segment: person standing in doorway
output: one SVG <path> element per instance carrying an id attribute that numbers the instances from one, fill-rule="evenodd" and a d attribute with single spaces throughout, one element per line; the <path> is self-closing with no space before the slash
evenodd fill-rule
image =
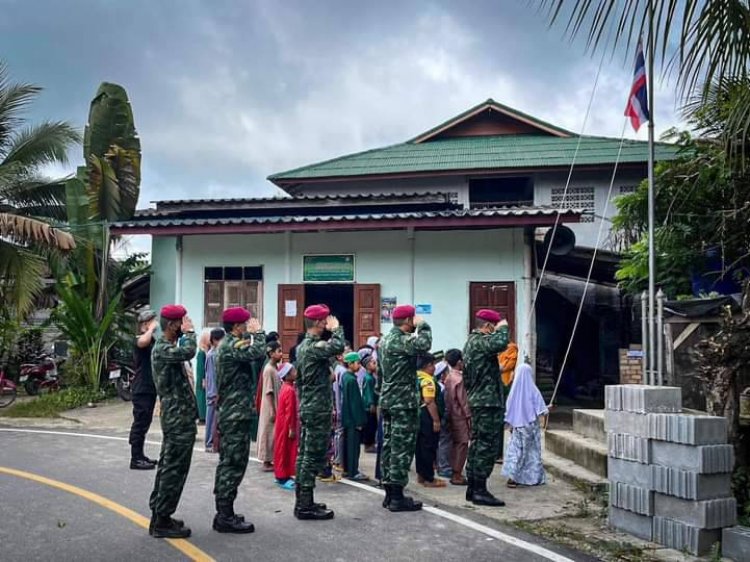
<path id="1" fill-rule="evenodd" d="M 252 363 L 265 356 L 265 334 L 261 329 L 260 323 L 243 307 L 225 309 L 221 316 L 226 335 L 218 349 L 216 359 L 219 406 L 220 457 L 216 472 L 214 491 L 217 512 L 213 521 L 213 529 L 221 533 L 250 533 L 254 531 L 254 524 L 245 521 L 244 516 L 234 513 L 234 503 L 239 485 L 244 477 L 248 462 L 251 437 L 250 430 L 254 408 Z"/>
<path id="2" fill-rule="evenodd" d="M 134 378 L 132 384 L 133 421 L 129 438 L 131 449 L 130 469 L 137 470 L 153 470 L 156 466 L 156 461 L 152 460 L 145 456 L 144 449 L 145 438 L 152 421 L 156 400 L 156 391 L 152 374 L 151 353 L 154 346 L 155 338 L 154 334 L 158 326 L 155 313 L 150 310 L 144 310 L 138 314 L 138 322 L 139 334 L 136 339 L 133 357 L 134 363 Z"/>
<path id="3" fill-rule="evenodd" d="M 393 512 L 421 510 L 423 504 L 404 494 L 404 488 L 408 482 L 408 472 L 414 455 L 418 425 L 419 395 L 417 373 L 417 356 L 429 352 L 432 344 L 432 334 L 430 326 L 415 315 L 415 308 L 409 304 L 395 307 L 392 314 L 393 328 L 383 339 L 378 350 L 382 377 L 380 402 L 383 419 L 383 442 L 381 464 L 383 485 L 387 493 L 382 506 Z"/>
<path id="4" fill-rule="evenodd" d="M 276 419 L 278 398 L 281 385 L 277 370 L 279 365 L 283 358 L 283 351 L 278 341 L 271 341 L 266 347 L 267 362 L 264 367 L 259 385 L 261 396 L 259 415 L 257 457 L 263 463 L 262 470 L 266 472 L 273 472 L 274 423 Z"/>
<path id="5" fill-rule="evenodd" d="M 188 318 L 186 309 L 180 305 L 167 305 L 160 310 L 160 320 L 162 335 L 154 344 L 151 359 L 155 387 L 161 403 L 161 414 L 162 444 L 154 486 L 149 502 L 152 515 L 149 531 L 154 538 L 188 538 L 192 532 L 182 521 L 172 518 L 180 499 L 189 470 L 197 431 L 196 422 L 198 415 L 194 392 L 185 372 L 185 363 L 195 356 L 197 344 L 192 321 Z"/>
<path id="6" fill-rule="evenodd" d="M 301 432 L 297 468 L 296 496 L 294 514 L 298 520 L 326 520 L 334 518 L 334 512 L 325 506 L 314 502 L 315 477 L 324 467 L 327 447 L 330 439 L 332 410 L 331 367 L 332 358 L 342 353 L 345 347 L 344 332 L 335 316 L 331 316 L 329 308 L 324 305 L 313 305 L 305 309 L 304 314 L 306 333 L 305 338 L 297 348 L 297 367 L 299 374 Z M 331 331 L 331 338 L 327 341 L 320 338 L 325 330 Z"/>
<path id="7" fill-rule="evenodd" d="M 463 352 L 464 368 L 464 381 L 467 391 L 469 404 L 472 416 L 472 438 L 469 448 L 467 466 L 468 486 L 465 499 L 477 505 L 502 506 L 506 504 L 491 494 L 487 488 L 487 481 L 491 474 L 499 451 L 501 434 L 504 422 L 502 412 L 501 375 L 497 355 L 506 349 L 509 342 L 509 332 L 508 323 L 495 310 L 483 309 L 477 312 L 475 319 L 475 328 L 469 336 Z"/>

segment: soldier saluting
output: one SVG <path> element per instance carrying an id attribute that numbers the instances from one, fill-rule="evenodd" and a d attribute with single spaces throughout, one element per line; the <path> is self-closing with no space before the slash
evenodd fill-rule
<path id="1" fill-rule="evenodd" d="M 216 471 L 214 491 L 217 512 L 213 521 L 213 530 L 224 533 L 252 533 L 255 527 L 241 515 L 234 512 L 233 505 L 237 495 L 237 489 L 243 478 L 248 464 L 251 437 L 250 433 L 255 394 L 252 370 L 252 364 L 265 355 L 265 334 L 261 329 L 260 323 L 243 307 L 225 309 L 221 316 L 226 335 L 216 353 L 216 373 L 219 402 L 218 426 L 220 435 L 220 459 Z"/>
<path id="2" fill-rule="evenodd" d="M 154 345 L 151 358 L 154 383 L 161 402 L 161 424 L 163 439 L 154 486 L 149 503 L 152 515 L 149 531 L 152 536 L 159 538 L 188 538 L 192 531 L 180 521 L 171 517 L 176 510 L 189 470 L 197 430 L 196 423 L 198 416 L 195 396 L 184 368 L 184 363 L 192 359 L 196 352 L 196 339 L 192 322 L 187 316 L 187 310 L 182 305 L 167 305 L 160 310 L 160 323 L 162 335 Z"/>
<path id="3" fill-rule="evenodd" d="M 345 346 L 344 332 L 337 319 L 331 315 L 328 307 L 324 305 L 313 305 L 304 310 L 304 319 L 307 335 L 297 348 L 297 369 L 299 374 L 298 383 L 300 394 L 300 410 L 301 430 L 297 465 L 296 498 L 294 512 L 296 518 L 302 520 L 325 520 L 334 518 L 334 512 L 326 508 L 325 504 L 315 504 L 313 493 L 316 475 L 323 467 L 331 430 L 332 404 L 331 369 L 331 358 L 342 353 Z M 332 332 L 332 338 L 327 342 L 320 337 L 326 329 Z"/>
<path id="4" fill-rule="evenodd" d="M 404 488 L 408 482 L 408 473 L 415 451 L 418 427 L 419 393 L 417 382 L 417 357 L 431 350 L 432 334 L 430 326 L 415 315 L 415 308 L 409 304 L 395 307 L 392 314 L 394 328 L 383 338 L 378 354 L 382 376 L 380 404 L 382 414 L 384 435 L 381 459 L 383 482 L 386 494 L 383 506 L 393 512 L 421 510 L 423 504 L 403 494 Z"/>
<path id="5" fill-rule="evenodd" d="M 491 494 L 487 488 L 487 480 L 491 475 L 500 445 L 504 422 L 502 413 L 501 376 L 497 355 L 508 347 L 509 331 L 507 320 L 502 319 L 498 312 L 482 308 L 475 316 L 475 328 L 469 336 L 463 352 L 464 366 L 463 376 L 472 418 L 472 435 L 468 454 L 467 467 L 468 486 L 465 499 L 477 505 L 502 506 L 506 504 Z"/>

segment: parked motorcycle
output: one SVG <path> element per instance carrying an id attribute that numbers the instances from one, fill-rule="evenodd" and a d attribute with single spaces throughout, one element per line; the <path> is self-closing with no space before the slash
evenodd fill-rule
<path id="1" fill-rule="evenodd" d="M 28 395 L 34 396 L 45 390 L 49 392 L 54 392 L 60 390 L 60 379 L 58 369 L 58 363 L 53 356 L 45 355 L 40 358 L 37 362 L 22 364 L 20 367 L 19 383 L 22 383 Z"/>
<path id="2" fill-rule="evenodd" d="M 114 384 L 118 396 L 124 401 L 132 401 L 132 384 L 135 374 L 134 370 L 130 365 L 118 362 L 111 362 L 108 367 L 108 377 L 111 383 Z"/>

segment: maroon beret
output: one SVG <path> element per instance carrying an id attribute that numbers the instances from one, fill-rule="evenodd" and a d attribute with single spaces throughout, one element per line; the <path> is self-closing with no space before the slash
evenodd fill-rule
<path id="1" fill-rule="evenodd" d="M 186 316 L 187 312 L 186 308 L 181 305 L 166 305 L 161 308 L 160 313 L 160 317 L 170 320 L 179 320 Z"/>
<path id="2" fill-rule="evenodd" d="M 392 312 L 392 319 L 404 319 L 414 317 L 416 313 L 415 307 L 411 305 L 399 305 L 394 308 Z"/>
<path id="3" fill-rule="evenodd" d="M 312 305 L 306 308 L 304 312 L 304 317 L 308 319 L 315 320 L 323 320 L 327 318 L 330 314 L 330 309 L 325 305 L 319 304 L 321 305 Z"/>
<path id="4" fill-rule="evenodd" d="M 475 315 L 477 319 L 483 320 L 491 323 L 496 324 L 501 321 L 501 315 L 497 312 L 493 310 L 489 309 L 481 309 Z"/>
<path id="5" fill-rule="evenodd" d="M 225 323 L 234 324 L 247 322 L 251 316 L 250 312 L 246 309 L 242 307 L 233 307 L 224 310 L 222 314 L 222 322 Z"/>

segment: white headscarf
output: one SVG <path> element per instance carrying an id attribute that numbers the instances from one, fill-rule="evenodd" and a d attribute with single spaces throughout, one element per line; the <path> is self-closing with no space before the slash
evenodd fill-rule
<path id="1" fill-rule="evenodd" d="M 512 385 L 506 404 L 505 422 L 514 428 L 528 426 L 541 415 L 548 413 L 548 409 L 540 392 L 533 380 L 531 367 L 524 363 L 517 367 Z"/>

